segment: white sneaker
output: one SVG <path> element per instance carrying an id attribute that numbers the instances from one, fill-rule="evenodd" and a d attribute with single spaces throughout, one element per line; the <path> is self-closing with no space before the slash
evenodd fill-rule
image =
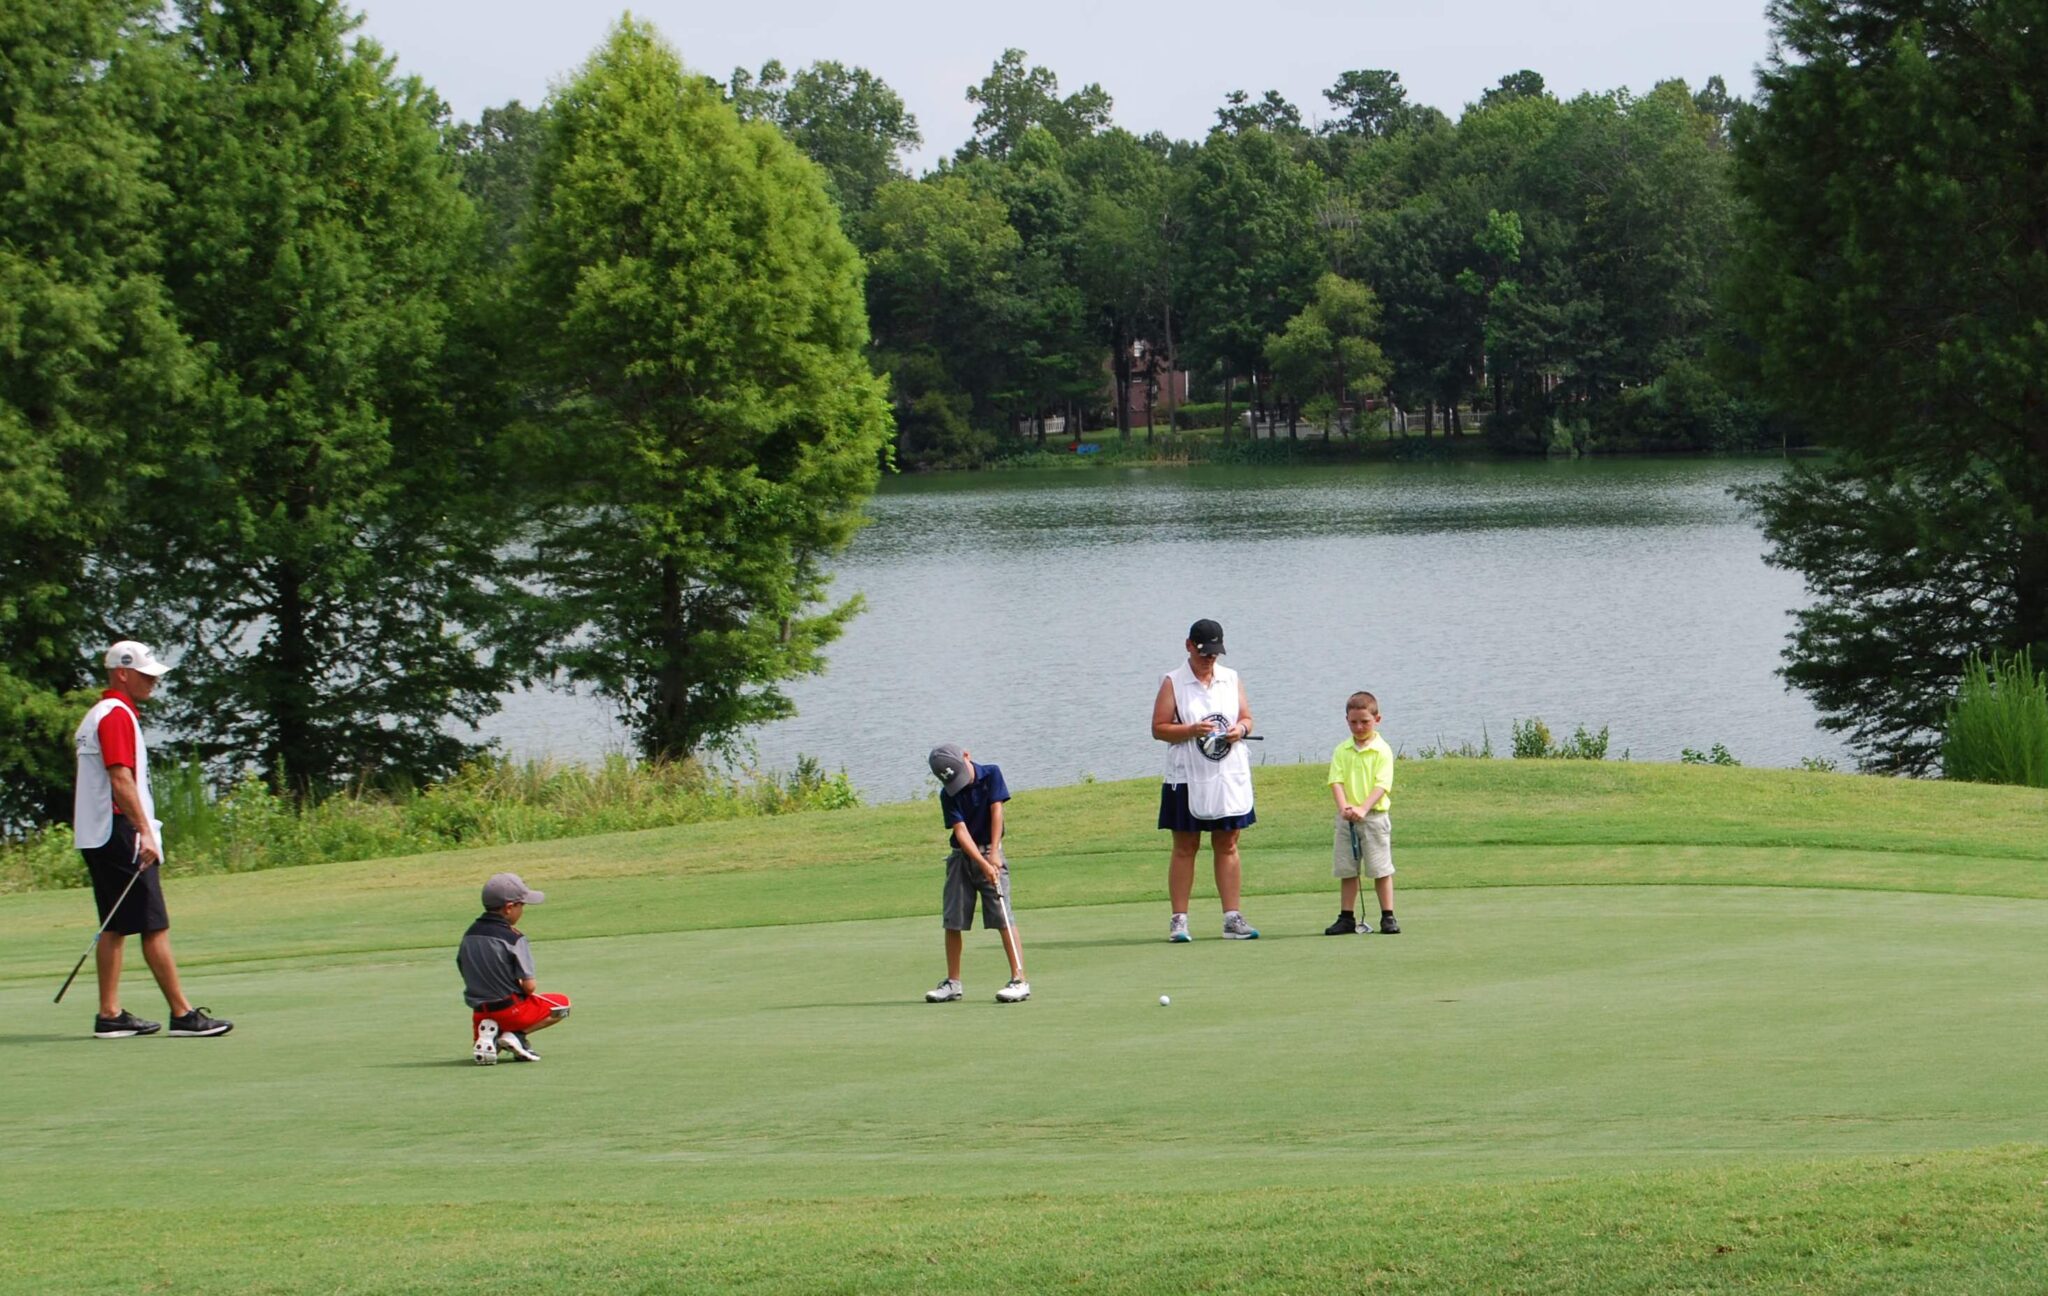
<path id="1" fill-rule="evenodd" d="M 478 1027 L 473 1053 L 474 1062 L 481 1067 L 494 1065 L 498 1062 L 497 1037 L 500 1030 L 495 1020 L 485 1020 Z"/>
<path id="2" fill-rule="evenodd" d="M 518 1032 L 507 1031 L 500 1034 L 499 1041 L 500 1045 L 512 1054 L 515 1060 L 523 1062 L 539 1062 L 540 1055 L 532 1050 L 526 1038 Z"/>
<path id="3" fill-rule="evenodd" d="M 1233 911 L 1225 917 L 1222 933 L 1225 939 L 1254 940 L 1259 938 L 1258 930 L 1250 926 L 1241 913 Z"/>
<path id="4" fill-rule="evenodd" d="M 1028 981 L 1018 978 L 1013 978 L 995 994 L 996 1001 L 1000 1003 L 1012 1003 L 1021 1002 L 1030 998 L 1031 990 Z"/>
<path id="5" fill-rule="evenodd" d="M 960 981 L 948 978 L 943 980 L 933 989 L 927 992 L 925 996 L 926 1001 L 932 1003 L 950 1002 L 962 999 L 965 993 Z"/>
<path id="6" fill-rule="evenodd" d="M 1187 915 L 1183 913 L 1173 914 L 1170 920 L 1168 941 L 1176 943 L 1190 942 L 1192 938 L 1189 929 Z"/>

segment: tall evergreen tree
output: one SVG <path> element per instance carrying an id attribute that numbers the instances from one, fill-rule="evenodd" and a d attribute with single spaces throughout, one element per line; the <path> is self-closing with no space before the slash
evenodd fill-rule
<path id="1" fill-rule="evenodd" d="M 444 772 L 470 749 L 443 726 L 488 715 L 507 680 L 472 637 L 493 608 L 485 582 L 493 538 L 463 501 L 478 483 L 440 368 L 458 273 L 477 251 L 477 222 L 439 139 L 440 102 L 415 80 L 400 80 L 374 43 L 345 43 L 354 21 L 334 0 L 184 0 L 180 37 L 189 83 L 168 126 L 159 179 L 175 196 L 164 226 L 166 274 L 182 329 L 206 359 L 198 389 L 178 412 L 162 479 L 145 492 L 149 524 L 130 556 L 132 606 L 162 609 L 185 651 L 170 717 L 209 755 L 256 764 L 299 795 L 363 772 L 423 776 Z"/>
<path id="2" fill-rule="evenodd" d="M 2031 0 L 1916 0 L 1878 5 L 1837 0 L 1777 0 L 1769 9 L 1780 51 L 1763 71 L 1760 111 L 1736 115 L 1738 181 L 1750 213 L 1739 303 L 1771 395 L 1837 449 L 1833 462 L 1753 494 L 1774 544 L 1772 560 L 1802 573 L 1817 601 L 1799 615 L 1784 674 L 1814 698 L 1828 727 L 1848 733 L 1866 765 L 1886 770 L 1928 770 L 1939 751 L 1936 726 L 1969 652 L 2048 651 L 2048 192 L 2047 25 Z"/>
<path id="3" fill-rule="evenodd" d="M 819 170 L 767 124 L 742 122 L 710 82 L 690 74 L 650 27 L 625 19 L 551 102 L 527 263 L 540 370 L 552 385 L 560 479 L 568 497 L 538 536 L 531 574 L 545 592 L 531 623 L 549 664 L 622 705 L 646 755 L 670 758 L 729 743 L 743 727 L 791 712 L 779 681 L 821 667 L 821 651 L 859 607 L 855 600 L 820 608 L 829 584 L 822 562 L 851 538 L 890 431 L 887 404 L 862 352 L 868 340 L 859 257 L 842 233 Z"/>
<path id="4" fill-rule="evenodd" d="M 149 472 L 147 434 L 158 411 L 179 398 L 191 380 L 190 356 L 178 335 L 158 270 L 165 189 L 152 178 L 157 109 L 166 95 L 168 57 L 154 23 L 157 5 L 129 0 L 68 0 L 60 4 L 0 6 L 0 825 L 68 818 L 73 771 L 68 731 L 77 718 L 65 695 L 92 683 L 96 665 L 89 653 L 115 630 L 141 630 L 112 619 L 114 601 L 99 562 L 109 536 L 122 531 L 127 484 Z"/>

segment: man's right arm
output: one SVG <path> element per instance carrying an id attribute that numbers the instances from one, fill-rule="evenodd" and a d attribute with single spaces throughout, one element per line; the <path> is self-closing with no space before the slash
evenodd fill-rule
<path id="1" fill-rule="evenodd" d="M 137 836 L 137 861 L 139 868 L 146 868 L 161 861 L 160 845 L 156 839 L 154 825 L 143 809 L 134 771 L 126 766 L 113 766 L 108 769 L 115 807 L 134 828 Z"/>

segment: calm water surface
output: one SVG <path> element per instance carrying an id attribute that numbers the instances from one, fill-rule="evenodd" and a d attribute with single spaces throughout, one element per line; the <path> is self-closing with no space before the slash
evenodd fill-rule
<path id="1" fill-rule="evenodd" d="M 1401 751 L 1490 738 L 1504 757 L 1513 720 L 1541 716 L 1561 739 L 1576 725 L 1611 726 L 1611 754 L 1662 762 L 1721 741 L 1746 765 L 1794 765 L 1804 756 L 1843 756 L 1838 740 L 1816 729 L 1814 710 L 1772 674 L 1803 592 L 1798 577 L 1763 566 L 1761 535 L 1727 490 L 1780 473 L 1776 461 L 1603 461 L 1244 469 L 1148 469 L 917 477 L 890 481 L 871 503 L 872 521 L 837 567 L 836 590 L 865 595 L 867 608 L 830 652 L 829 671 L 791 687 L 800 715 L 752 735 L 763 767 L 787 769 L 801 752 L 846 770 L 871 801 L 924 795 L 924 751 L 950 739 L 999 764 L 1018 788 L 1157 773 L 1164 751 L 1146 732 L 1158 676 L 1181 660 L 1187 624 L 1204 615 L 1220 620 L 1266 740 L 1255 761 L 1321 760 L 1344 734 L 1342 698 L 1359 687 L 1379 694 L 1388 738 Z M 520 693 L 486 729 L 513 755 L 585 760 L 630 747 L 629 735 L 601 701 L 574 695 Z"/>

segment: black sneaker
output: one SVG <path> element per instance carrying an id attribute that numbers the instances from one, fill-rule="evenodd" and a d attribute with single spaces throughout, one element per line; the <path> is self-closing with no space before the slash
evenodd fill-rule
<path id="1" fill-rule="evenodd" d="M 139 1018 L 125 1009 L 116 1016 L 109 1018 L 96 1015 L 94 1021 L 94 1037 L 101 1039 L 114 1039 L 150 1035 L 163 1029 L 160 1023 Z"/>
<path id="2" fill-rule="evenodd" d="M 172 1016 L 168 1034 L 173 1037 L 209 1037 L 223 1035 L 233 1030 L 233 1022 L 211 1018 L 208 1014 L 208 1010 L 202 1007 L 195 1007 L 190 1013 Z"/>
<path id="3" fill-rule="evenodd" d="M 1401 930 L 1399 923 L 1391 913 L 1383 914 L 1379 929 L 1382 934 L 1399 934 Z"/>
<path id="4" fill-rule="evenodd" d="M 1331 936 L 1354 934 L 1356 930 L 1356 919 L 1351 911 L 1342 911 L 1334 922 L 1325 929 L 1324 934 Z"/>

